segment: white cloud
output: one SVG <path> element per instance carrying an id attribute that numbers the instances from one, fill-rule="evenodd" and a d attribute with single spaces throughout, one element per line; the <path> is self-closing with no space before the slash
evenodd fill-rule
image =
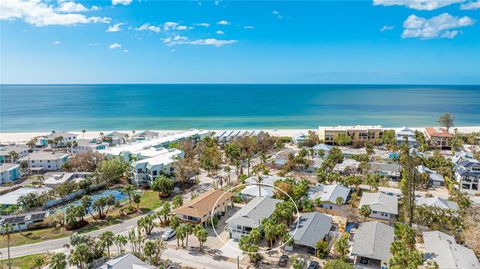
<path id="1" fill-rule="evenodd" d="M 61 44 L 61 42 L 57 40 L 57 41 L 52 42 L 53 45 L 57 45 Z"/>
<path id="2" fill-rule="evenodd" d="M 273 16 L 274 15 L 279 19 L 283 19 L 283 16 L 281 15 L 279 11 L 275 10 L 273 11 L 272 12 Z"/>
<path id="3" fill-rule="evenodd" d="M 176 35 L 176 36 L 165 38 L 161 40 L 168 46 L 185 45 L 202 45 L 220 47 L 225 45 L 232 44 L 237 42 L 237 40 L 221 40 L 213 38 L 202 39 L 190 40 L 186 37 L 184 36 Z"/>
<path id="4" fill-rule="evenodd" d="M 186 30 L 189 28 L 186 26 L 181 25 L 176 28 L 178 30 Z"/>
<path id="5" fill-rule="evenodd" d="M 121 44 L 117 43 L 113 43 L 109 45 L 109 49 L 115 49 L 120 48 L 123 46 Z"/>
<path id="6" fill-rule="evenodd" d="M 462 17 L 454 17 L 447 13 L 442 14 L 437 16 L 430 19 L 419 17 L 415 15 L 411 15 L 407 18 L 403 24 L 404 30 L 402 34 L 402 38 L 417 38 L 425 40 L 429 39 L 438 38 L 454 38 L 460 31 L 454 29 L 473 25 L 476 21 L 471 18 L 466 16 Z"/>
<path id="7" fill-rule="evenodd" d="M 217 33 L 216 34 L 220 35 L 224 35 L 224 32 L 219 30 L 215 32 Z"/>
<path id="8" fill-rule="evenodd" d="M 373 0 L 373 5 L 393 6 L 395 5 L 408 7 L 409 8 L 419 10 L 433 10 L 447 6 L 457 3 L 461 3 L 466 0 Z"/>
<path id="9" fill-rule="evenodd" d="M 381 32 L 388 31 L 394 29 L 394 26 L 384 25 L 380 30 Z"/>
<path id="10" fill-rule="evenodd" d="M 54 7 L 38 0 L 0 0 L 0 20 L 9 20 L 22 19 L 28 23 L 38 26 L 59 25 L 69 25 L 95 23 L 109 23 L 111 18 L 105 17 L 88 17 L 82 14 L 72 13 L 57 13 Z"/>
<path id="11" fill-rule="evenodd" d="M 147 23 L 144 24 L 134 30 L 141 31 L 152 31 L 156 33 L 159 33 L 161 30 L 162 29 L 158 26 L 151 25 Z"/>
<path id="12" fill-rule="evenodd" d="M 124 24 L 122 23 L 116 23 L 118 24 L 110 25 L 106 31 L 107 32 L 117 32 L 121 31 L 121 30 L 120 26 Z"/>
<path id="13" fill-rule="evenodd" d="M 222 20 L 216 23 L 219 25 L 228 25 L 231 23 L 225 20 Z"/>
<path id="14" fill-rule="evenodd" d="M 130 5 L 132 2 L 132 0 L 112 0 L 112 5 L 119 5 L 119 4 L 123 5 L 127 6 L 125 5 Z"/>
<path id="15" fill-rule="evenodd" d="M 247 29 L 254 29 L 254 26 L 245 26 L 242 28 Z"/>
<path id="16" fill-rule="evenodd" d="M 211 25 L 208 23 L 199 23 L 195 24 L 197 26 L 208 27 Z"/>
<path id="17" fill-rule="evenodd" d="M 480 7 L 480 0 L 476 0 L 478 1 L 467 2 L 469 3 L 462 4 L 460 8 L 463 10 L 472 10 L 479 9 Z"/>
<path id="18" fill-rule="evenodd" d="M 163 26 L 164 30 L 169 31 L 167 30 L 175 29 L 178 25 L 178 23 L 174 22 L 165 22 Z"/>
<path id="19" fill-rule="evenodd" d="M 79 3 L 71 2 L 60 2 L 60 7 L 56 10 L 63 12 L 81 12 L 88 11 L 88 9 L 86 7 Z"/>
<path id="20" fill-rule="evenodd" d="M 127 53 L 130 52 L 126 49 L 123 50 L 124 53 Z"/>

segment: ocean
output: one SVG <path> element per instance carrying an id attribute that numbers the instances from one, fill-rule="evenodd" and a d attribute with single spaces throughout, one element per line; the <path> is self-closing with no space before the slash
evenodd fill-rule
<path id="1" fill-rule="evenodd" d="M 0 85 L 0 132 L 9 132 L 81 130 L 93 131 L 97 130 L 186 129 L 191 128 L 214 129 L 287 129 L 316 128 L 320 125 L 380 124 L 389 127 L 410 127 L 435 126 L 440 115 L 445 112 L 451 112 L 455 118 L 455 124 L 459 126 L 480 126 L 480 86 L 442 86 L 388 85 L 305 85 L 179 84 L 132 84 L 92 85 Z"/>

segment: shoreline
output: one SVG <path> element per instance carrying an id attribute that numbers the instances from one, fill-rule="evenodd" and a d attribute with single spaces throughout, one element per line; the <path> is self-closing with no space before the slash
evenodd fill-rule
<path id="1" fill-rule="evenodd" d="M 0 143 L 8 144 L 19 143 L 25 143 L 35 137 L 48 135 L 51 132 L 0 132 Z M 310 131 L 317 131 L 317 128 L 305 129 L 265 129 L 257 128 L 259 129 L 237 128 L 226 128 L 224 129 L 213 129 L 209 130 L 217 133 L 229 130 L 242 130 L 251 131 L 256 130 L 261 131 L 265 131 L 275 136 L 287 136 L 294 137 L 302 134 L 306 134 Z M 135 130 L 134 134 L 132 130 L 109 130 L 87 131 L 84 134 L 80 131 L 71 131 L 67 130 L 67 131 L 78 135 L 78 139 L 91 139 L 100 136 L 101 133 L 107 134 L 114 131 L 125 133 L 132 137 L 135 133 L 139 133 L 145 130 Z M 461 133 L 465 133 L 480 132 L 480 126 L 458 126 L 451 129 L 457 129 Z M 187 130 L 152 130 L 149 131 L 159 132 L 160 135 L 166 135 L 181 132 Z M 404 127 L 391 127 L 386 129 L 398 131 Z M 415 131 L 416 130 L 421 130 L 426 127 L 409 128 Z"/>

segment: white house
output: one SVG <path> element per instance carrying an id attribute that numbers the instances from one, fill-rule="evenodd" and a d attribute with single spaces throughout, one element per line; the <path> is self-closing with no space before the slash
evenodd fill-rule
<path id="1" fill-rule="evenodd" d="M 374 218 L 378 219 L 389 220 L 395 219 L 398 214 L 398 198 L 395 196 L 391 196 L 380 192 L 376 193 L 370 193 L 364 192 L 362 196 L 359 204 L 359 208 L 365 205 L 369 206 L 371 210 L 370 218 Z"/>
<path id="2" fill-rule="evenodd" d="M 4 146 L 0 147 L 0 163 L 15 163 L 18 159 L 23 157 L 27 155 L 29 149 L 30 148 L 21 146 L 15 145 L 12 146 Z M 17 156 L 16 155 L 17 160 L 12 160 L 10 154 L 11 152 L 15 152 Z"/>
<path id="3" fill-rule="evenodd" d="M 397 144 L 400 145 L 404 144 L 406 138 L 407 145 L 412 148 L 414 148 L 418 146 L 417 140 L 416 140 L 414 131 L 406 127 L 403 127 L 401 130 L 396 133 L 396 136 Z"/>
<path id="4" fill-rule="evenodd" d="M 248 235 L 253 228 L 257 228 L 261 229 L 261 222 L 262 220 L 271 216 L 275 209 L 277 204 L 282 202 L 282 200 L 274 199 L 267 196 L 263 197 L 257 197 L 252 200 L 235 213 L 235 214 L 226 221 L 227 226 L 226 229 L 228 230 L 230 238 L 238 240 L 243 236 Z"/>
<path id="5" fill-rule="evenodd" d="M 3 163 L 1 164 L 0 165 L 0 172 L 1 176 L 0 180 L 0 184 L 4 184 L 5 183 L 14 181 L 21 177 L 20 166 L 19 164 L 9 163 Z"/>
<path id="6" fill-rule="evenodd" d="M 344 186 L 339 184 L 332 184 L 328 185 L 318 184 L 318 185 L 310 188 L 307 194 L 310 199 L 314 200 L 319 200 L 322 202 L 319 207 L 331 210 L 341 210 L 341 205 L 337 205 L 337 199 L 341 198 L 343 202 L 342 205 L 346 203 L 350 192 L 350 188 Z"/>
<path id="7" fill-rule="evenodd" d="M 98 141 L 95 139 L 78 139 L 77 142 L 77 146 L 73 149 L 73 153 L 91 152 L 96 151 L 103 150 L 109 147 L 109 144 L 102 141 Z"/>
<path id="8" fill-rule="evenodd" d="M 272 175 L 262 175 L 259 186 L 257 185 L 258 178 L 257 176 L 253 176 L 245 180 L 246 185 L 244 189 L 239 194 L 242 199 L 248 201 L 256 197 L 263 196 L 273 197 L 275 193 L 275 188 L 273 187 L 276 181 L 277 181 L 283 178 L 278 176 Z M 260 196 L 259 194 L 260 191 Z"/>
<path id="9" fill-rule="evenodd" d="M 328 156 L 332 148 L 332 146 L 325 144 L 321 143 L 323 144 L 318 144 L 313 147 L 314 155 L 315 158 L 323 157 L 324 158 Z"/>
<path id="10" fill-rule="evenodd" d="M 358 171 L 360 163 L 360 162 L 357 161 L 352 159 L 345 159 L 342 163 L 336 164 L 333 170 L 333 172 L 336 172 L 342 174 L 354 174 Z"/>
<path id="11" fill-rule="evenodd" d="M 423 206 L 423 205 L 431 207 L 438 207 L 444 209 L 448 209 L 456 211 L 460 209 L 457 203 L 452 201 L 447 200 L 436 196 L 432 197 L 417 197 L 416 200 L 416 205 L 419 206 Z"/>
<path id="12" fill-rule="evenodd" d="M 68 161 L 68 154 L 60 152 L 53 152 L 41 151 L 39 152 L 34 152 L 20 159 L 21 162 L 26 161 L 28 164 L 29 169 L 50 171 L 60 170 L 64 164 Z"/>
<path id="13" fill-rule="evenodd" d="M 72 143 L 77 140 L 78 135 L 73 133 L 67 132 L 60 132 L 58 133 L 53 133 L 49 134 L 46 138 L 49 140 L 53 140 L 57 138 L 61 137 L 61 140 L 58 146 L 65 146 L 68 142 Z"/>
<path id="14" fill-rule="evenodd" d="M 183 152 L 177 149 L 173 149 L 165 150 L 167 149 L 158 150 L 158 154 L 154 156 L 138 160 L 131 163 L 132 173 L 132 179 L 135 184 L 142 185 L 150 185 L 156 177 L 162 174 L 168 175 L 172 175 L 174 171 L 172 164 L 179 158 L 183 158 L 184 155 Z"/>
<path id="15" fill-rule="evenodd" d="M 479 183 L 480 185 L 480 161 L 473 159 L 465 159 L 460 161 L 459 160 L 455 168 L 455 178 L 459 185 L 462 190 L 467 190 L 480 191 Z"/>

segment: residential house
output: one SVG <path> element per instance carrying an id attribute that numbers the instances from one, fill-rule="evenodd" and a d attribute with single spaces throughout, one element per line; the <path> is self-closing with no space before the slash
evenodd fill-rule
<path id="1" fill-rule="evenodd" d="M 320 207 L 331 210 L 336 210 L 338 211 L 342 209 L 342 205 L 348 201 L 349 194 L 351 190 L 347 187 L 339 184 L 331 184 L 329 185 L 319 184 L 315 186 L 310 188 L 307 193 L 308 198 L 314 201 L 320 200 L 321 202 Z M 337 203 L 337 199 L 340 199 L 344 202 L 339 205 Z"/>
<path id="2" fill-rule="evenodd" d="M 159 137 L 159 132 L 152 131 L 146 130 L 144 131 L 134 135 L 133 136 L 132 138 L 135 140 L 147 140 L 154 139 Z"/>
<path id="3" fill-rule="evenodd" d="M 119 145 L 127 143 L 129 139 L 129 135 L 127 133 L 123 133 L 115 131 L 113 132 L 108 134 L 103 137 L 103 140 L 111 144 L 112 145 Z"/>
<path id="4" fill-rule="evenodd" d="M 327 144 L 334 144 L 337 136 L 340 134 L 344 134 L 350 136 L 353 144 L 359 144 L 364 143 L 369 141 L 374 142 L 381 141 L 383 138 L 383 127 L 379 125 L 373 126 L 362 126 L 358 125 L 356 126 L 328 126 L 330 127 L 322 126 L 319 127 L 319 139 Z"/>
<path id="5" fill-rule="evenodd" d="M 373 218 L 385 220 L 392 220 L 396 218 L 398 214 L 398 197 L 385 194 L 380 192 L 372 193 L 364 192 L 362 196 L 359 204 L 359 208 L 365 205 L 369 206 L 371 210 L 370 218 Z"/>
<path id="6" fill-rule="evenodd" d="M 73 153 L 78 154 L 76 153 L 88 152 L 92 152 L 96 151 L 103 150 L 109 147 L 109 144 L 100 140 L 94 139 L 78 139 L 76 143 L 77 143 L 77 146 L 73 148 Z"/>
<path id="7" fill-rule="evenodd" d="M 292 235 L 294 247 L 306 248 L 315 251 L 317 247 L 316 248 L 316 243 L 321 240 L 325 240 L 328 241 L 329 234 L 333 226 L 332 223 L 332 219 L 330 216 L 316 212 L 302 213 L 300 216 L 292 226 L 290 232 L 289 231 L 291 237 Z"/>
<path id="8" fill-rule="evenodd" d="M 342 174 L 354 174 L 358 172 L 359 168 L 360 162 L 357 161 L 353 159 L 344 159 L 342 163 L 337 163 L 333 169 L 333 172 L 336 172 Z"/>
<path id="9" fill-rule="evenodd" d="M 50 146 L 52 146 L 58 147 L 65 146 L 69 143 L 72 143 L 77 140 L 78 135 L 73 133 L 67 132 L 61 132 L 57 133 L 55 132 L 50 134 L 45 137 L 49 140 L 55 141 L 55 139 L 60 139 L 58 143 Z"/>
<path id="10" fill-rule="evenodd" d="M 424 134 L 425 134 L 427 140 L 432 147 L 441 149 L 450 147 L 450 142 L 453 137 L 452 134 L 449 133 L 446 128 L 440 128 L 428 127 L 430 128 L 425 128 Z"/>
<path id="11" fill-rule="evenodd" d="M 415 132 L 410 129 L 406 127 L 403 127 L 400 131 L 396 132 L 396 135 L 397 145 L 402 145 L 406 142 L 409 147 L 412 148 L 416 148 L 418 145 L 418 143 L 415 137 Z"/>
<path id="12" fill-rule="evenodd" d="M 339 147 L 339 148 L 343 154 L 345 159 L 351 158 L 356 155 L 361 155 L 366 154 L 366 150 L 364 147 L 360 148 L 344 147 Z"/>
<path id="13" fill-rule="evenodd" d="M 34 170 L 53 171 L 61 169 L 64 164 L 68 161 L 68 154 L 59 152 L 38 151 L 40 152 L 34 152 L 20 159 L 20 163 L 26 161 L 30 170 Z"/>
<path id="14" fill-rule="evenodd" d="M 52 189 L 46 187 L 42 188 L 22 187 L 22 188 L 0 195 L 0 206 L 3 205 L 18 205 L 18 199 L 22 196 L 32 193 L 39 195 L 46 192 L 50 191 Z"/>
<path id="15" fill-rule="evenodd" d="M 378 268 L 387 269 L 391 255 L 390 248 L 394 240 L 394 228 L 386 224 L 375 221 L 367 222 L 361 223 L 354 233 L 353 238 L 353 245 L 351 255 L 353 256 L 354 264 L 368 264 L 369 268 Z"/>
<path id="16" fill-rule="evenodd" d="M 431 207 L 438 207 L 442 209 L 449 209 L 455 211 L 459 210 L 459 207 L 457 203 L 452 201 L 447 200 L 436 196 L 432 197 L 417 197 L 416 200 L 416 205 L 419 206 L 423 206 L 423 205 Z"/>
<path id="17" fill-rule="evenodd" d="M 9 146 L 4 146 L 0 147 L 0 163 L 14 163 L 18 161 L 18 159 L 23 157 L 27 155 L 28 153 L 29 148 L 27 147 L 20 146 L 16 145 L 13 145 Z M 11 154 L 13 152 L 15 152 L 15 160 L 13 160 Z"/>
<path id="18" fill-rule="evenodd" d="M 274 157 L 273 164 L 277 167 L 281 167 L 287 163 L 291 157 L 291 156 L 295 156 L 295 155 L 297 152 L 297 150 L 289 149 L 288 148 L 278 152 Z"/>
<path id="19" fill-rule="evenodd" d="M 230 238 L 238 240 L 243 236 L 248 235 L 253 228 L 259 228 L 261 231 L 261 221 L 266 218 L 269 218 L 273 213 L 275 209 L 277 204 L 282 202 L 282 200 L 274 199 L 266 196 L 264 197 L 257 197 L 253 199 L 236 212 L 235 214 L 226 221 L 227 226 L 226 229 L 228 230 Z"/>
<path id="20" fill-rule="evenodd" d="M 389 163 L 369 162 L 370 166 L 369 171 L 370 173 L 379 175 L 382 177 L 397 181 L 400 179 L 401 173 L 402 168 L 401 165 L 393 163 Z"/>
<path id="21" fill-rule="evenodd" d="M 95 266 L 95 268 L 104 269 L 153 269 L 158 267 L 150 265 L 137 258 L 134 254 L 130 253 L 126 253 L 128 254 L 121 255 L 111 259 L 105 262 L 103 265 Z"/>
<path id="22" fill-rule="evenodd" d="M 241 191 L 240 190 L 239 196 L 245 201 L 249 201 L 255 197 L 264 196 L 273 197 L 275 193 L 275 188 L 273 187 L 276 181 L 277 181 L 283 178 L 278 176 L 272 175 L 262 175 L 260 180 L 260 184 L 257 184 L 258 180 L 258 176 L 253 176 L 245 180 L 246 187 Z"/>
<path id="23" fill-rule="evenodd" d="M 433 260 L 438 265 L 438 269 L 480 269 L 480 265 L 479 261 L 472 250 L 456 243 L 454 237 L 438 231 L 429 231 L 427 232 L 423 232 L 424 250 L 424 256 L 425 260 Z"/>
<path id="24" fill-rule="evenodd" d="M 299 145 L 303 145 L 304 142 L 308 137 L 309 136 L 303 133 L 298 135 L 293 138 L 294 142 Z"/>
<path id="25" fill-rule="evenodd" d="M 219 216 L 223 215 L 232 204 L 233 193 L 224 191 L 217 189 L 210 189 L 210 190 L 200 195 L 194 199 L 190 201 L 186 202 L 180 207 L 174 210 L 174 212 L 178 218 L 182 221 L 194 224 L 200 224 L 205 225 L 209 224 L 212 216 L 212 211 L 214 216 Z"/>
<path id="26" fill-rule="evenodd" d="M 49 215 L 47 211 L 34 211 L 36 212 L 31 212 L 19 214 L 4 216 L 0 216 L 0 232 L 2 229 L 3 225 L 7 224 L 7 223 L 12 225 L 13 229 L 14 232 L 19 231 L 26 230 L 30 228 L 30 226 L 36 223 L 40 223 L 44 221 L 45 217 Z"/>
<path id="27" fill-rule="evenodd" d="M 332 148 L 332 146 L 322 143 L 323 144 L 318 144 L 313 147 L 314 155 L 315 158 L 323 158 L 327 157 L 330 153 L 330 151 Z"/>
<path id="28" fill-rule="evenodd" d="M 258 137 L 265 134 L 265 131 L 247 130 L 248 131 L 242 130 L 228 130 L 226 131 L 220 132 L 214 135 L 214 138 L 221 144 L 240 138 L 245 137 Z"/>
<path id="29" fill-rule="evenodd" d="M 48 146 L 48 139 L 46 137 L 40 136 L 41 137 L 36 137 L 35 140 L 35 147 L 40 148 L 44 148 Z"/>
<path id="30" fill-rule="evenodd" d="M 0 166 L 0 172 L 1 176 L 0 180 L 0 184 L 4 184 L 5 183 L 14 181 L 20 178 L 21 176 L 21 172 L 20 165 L 15 163 L 1 163 Z"/>
<path id="31" fill-rule="evenodd" d="M 420 173 L 427 173 L 429 177 L 428 181 L 428 185 L 432 187 L 437 187 L 446 185 L 445 184 L 445 180 L 443 176 L 435 171 L 430 169 L 429 168 L 422 165 L 418 166 L 417 167 L 417 171 Z"/>
<path id="32" fill-rule="evenodd" d="M 157 155 L 132 162 L 130 165 L 132 169 L 132 180 L 135 184 L 139 185 L 150 186 L 155 178 L 161 174 L 168 175 L 173 175 L 174 171 L 173 163 L 179 158 L 183 158 L 184 154 L 183 152 L 177 149 L 171 149 L 167 150 L 165 149 L 163 150 L 159 150 Z"/>
<path id="33" fill-rule="evenodd" d="M 463 190 L 467 190 L 478 191 L 480 190 L 479 186 L 480 180 L 480 161 L 475 159 L 466 159 L 459 161 L 455 167 L 455 178 L 458 183 L 459 188 Z"/>

